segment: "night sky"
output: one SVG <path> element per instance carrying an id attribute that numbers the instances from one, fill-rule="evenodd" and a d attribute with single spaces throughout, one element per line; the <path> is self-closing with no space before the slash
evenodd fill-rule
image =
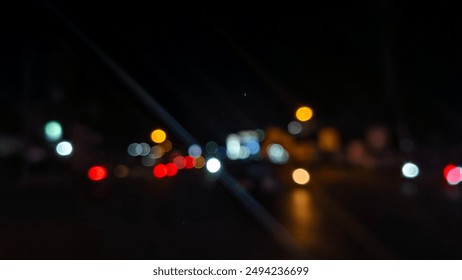
<path id="1" fill-rule="evenodd" d="M 56 7 L 154 96 L 168 111 L 203 142 L 211 138 L 222 139 L 229 133 L 244 129 L 262 128 L 273 125 L 284 126 L 292 119 L 294 109 L 303 103 L 314 107 L 319 125 L 333 125 L 339 127 L 345 136 L 357 137 L 367 125 L 380 123 L 428 145 L 435 143 L 457 145 L 460 141 L 461 120 L 460 99 L 460 23 L 455 7 L 439 3 L 427 6 L 384 1 L 361 4 L 350 3 L 340 6 L 329 3 L 295 7 L 280 5 L 250 7 L 175 7 L 159 6 L 152 8 L 145 4 L 88 5 L 75 1 L 55 3 Z M 41 2 L 37 1 L 21 7 L 9 7 L 2 11 L 2 52 L 1 83 L 3 104 L 23 104 L 15 91 L 24 92 L 24 69 L 29 69 L 32 100 L 54 99 L 56 104 L 73 104 L 75 110 L 57 106 L 51 111 L 59 115 L 59 111 L 66 112 L 67 118 L 80 118 L 97 127 L 124 122 L 123 116 L 138 122 L 140 128 L 132 127 L 130 133 L 139 133 L 154 122 L 143 107 L 84 44 Z M 63 103 L 52 93 L 57 87 L 66 94 Z"/>

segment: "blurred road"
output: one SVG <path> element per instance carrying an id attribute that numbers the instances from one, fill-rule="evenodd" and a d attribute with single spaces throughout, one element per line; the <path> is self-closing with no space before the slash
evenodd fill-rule
<path id="1" fill-rule="evenodd" d="M 269 236 L 245 212 L 223 188 L 217 186 L 212 189 L 207 189 L 197 180 L 198 176 L 188 176 L 184 178 L 178 176 L 174 186 L 133 179 L 97 184 L 81 181 L 72 186 L 72 192 L 67 186 L 61 185 L 53 189 L 24 190 L 19 192 L 5 193 L 1 196 L 2 202 L 0 237 L 0 257 L 6 259 L 209 259 L 223 259 L 246 258 L 255 259 L 278 258 L 288 258 Z"/>
<path id="2" fill-rule="evenodd" d="M 335 202 L 337 211 L 343 214 L 347 213 L 352 231 L 357 231 L 358 238 L 371 237 L 369 247 L 367 242 L 362 243 L 371 249 L 381 247 L 387 250 L 381 252 L 377 250 L 375 253 L 388 253 L 392 258 L 407 259 L 460 259 L 462 255 L 462 242 L 461 238 L 462 230 L 460 191 L 457 186 L 450 186 L 438 180 L 406 180 L 400 177 L 398 172 L 370 171 L 366 172 L 362 171 L 361 182 L 355 179 L 355 173 L 348 170 L 339 171 L 324 170 L 323 178 L 328 178 L 328 172 L 337 172 L 342 182 L 334 182 L 322 186 L 324 192 L 330 200 Z M 380 258 L 379 254 L 374 255 Z"/>
<path id="3" fill-rule="evenodd" d="M 320 258 L 389 259 L 460 259 L 462 255 L 462 242 L 460 238 L 462 232 L 460 192 L 456 187 L 444 187 L 443 182 L 425 181 L 407 181 L 395 170 L 367 170 L 349 167 L 327 166 L 312 167 L 313 179 L 307 187 L 297 187 L 290 192 L 289 197 L 292 201 L 286 205 L 289 209 L 285 222 L 298 240 L 315 255 Z"/>
<path id="4" fill-rule="evenodd" d="M 306 255 L 291 255 L 265 230 L 243 208 L 220 184 L 211 180 L 198 170 L 186 171 L 173 178 L 162 180 L 135 178 L 113 179 L 97 183 L 89 182 L 75 174 L 74 181 L 43 188 L 34 187 L 17 191 L 4 192 L 0 197 L 0 258 L 5 259 L 279 259 L 302 258 L 327 259 L 446 259 L 461 258 L 462 253 L 460 207 L 454 196 L 426 185 L 401 184 L 402 179 L 398 176 L 370 170 L 330 166 L 312 166 L 311 171 L 312 179 L 307 186 L 286 185 L 282 188 L 271 192 L 251 190 L 253 194 L 286 228 L 299 243 Z M 281 168 L 279 173 L 282 179 L 288 171 Z"/>

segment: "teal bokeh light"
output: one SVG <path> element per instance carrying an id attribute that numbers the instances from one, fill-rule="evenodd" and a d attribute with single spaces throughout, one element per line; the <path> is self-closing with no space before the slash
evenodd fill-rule
<path id="1" fill-rule="evenodd" d="M 60 123 L 56 121 L 51 121 L 45 124 L 44 130 L 46 139 L 50 141 L 57 141 L 61 139 L 62 137 L 62 127 Z"/>

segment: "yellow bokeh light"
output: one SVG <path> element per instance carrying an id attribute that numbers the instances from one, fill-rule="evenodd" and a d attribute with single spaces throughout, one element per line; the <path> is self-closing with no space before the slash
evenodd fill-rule
<path id="1" fill-rule="evenodd" d="M 151 140 L 156 143 L 161 143 L 165 141 L 167 137 L 166 132 L 161 129 L 157 129 L 153 131 L 152 130 L 151 136 Z"/>
<path id="2" fill-rule="evenodd" d="M 303 185 L 307 184 L 310 180 L 310 176 L 308 172 L 304 169 L 303 168 L 299 168 L 295 170 L 294 170 L 292 174 L 292 177 L 295 183 L 302 185 Z"/>
<path id="3" fill-rule="evenodd" d="M 295 115 L 297 119 L 298 120 L 304 122 L 305 122 L 311 119 L 313 115 L 313 110 L 310 108 L 305 106 L 298 108 Z"/>

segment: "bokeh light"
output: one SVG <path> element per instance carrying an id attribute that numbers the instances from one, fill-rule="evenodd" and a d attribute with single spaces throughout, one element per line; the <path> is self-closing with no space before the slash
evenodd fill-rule
<path id="1" fill-rule="evenodd" d="M 302 168 L 297 168 L 299 169 L 295 169 L 292 173 L 292 177 L 295 183 L 299 184 L 300 185 L 306 185 L 310 180 L 310 175 L 307 170 L 306 170 Z"/>
<path id="2" fill-rule="evenodd" d="M 191 156 L 185 156 L 183 162 L 184 160 L 184 168 L 189 169 L 190 169 L 194 168 L 195 164 L 195 158 Z"/>
<path id="3" fill-rule="evenodd" d="M 277 164 L 283 164 L 287 163 L 289 159 L 289 155 L 287 151 L 279 144 L 269 144 L 267 148 L 268 157 L 271 162 Z"/>
<path id="4" fill-rule="evenodd" d="M 260 139 L 263 139 L 264 136 L 260 136 L 258 130 L 244 130 L 237 133 L 229 134 L 226 139 L 226 148 L 225 152 L 227 157 L 231 160 L 244 160 L 256 155 L 259 154 L 261 149 L 260 144 Z M 210 142 L 206 145 L 206 149 L 213 148 L 213 151 L 210 151 L 209 154 L 216 154 L 217 157 L 220 157 L 219 153 L 220 147 L 217 148 L 216 143 L 210 144 Z M 214 151 L 218 148 L 218 152 Z M 211 148 L 207 145 L 213 146 Z"/>
<path id="5" fill-rule="evenodd" d="M 462 180 L 462 168 L 460 167 L 455 167 L 453 168 L 447 172 L 446 178 L 447 182 L 451 185 L 455 185 L 459 184 Z"/>
<path id="6" fill-rule="evenodd" d="M 153 173 L 156 178 L 164 178 L 168 173 L 168 169 L 166 165 L 164 164 L 159 164 L 155 166 L 153 170 Z"/>
<path id="7" fill-rule="evenodd" d="M 384 126 L 380 125 L 374 125 L 369 127 L 368 127 L 365 134 L 366 142 L 368 147 L 371 148 L 376 151 L 382 151 L 386 149 L 389 145 L 390 139 L 390 133 L 388 128 Z"/>
<path id="8" fill-rule="evenodd" d="M 201 156 L 195 159 L 195 167 L 196 169 L 200 169 L 204 167 L 206 162 L 204 157 Z"/>
<path id="9" fill-rule="evenodd" d="M 347 144 L 346 149 L 346 158 L 348 162 L 352 164 L 370 168 L 374 164 L 373 160 L 369 155 L 366 150 L 366 148 L 363 142 L 359 140 L 352 140 Z"/>
<path id="10" fill-rule="evenodd" d="M 221 162 L 216 158 L 209 158 L 211 159 L 207 160 L 206 165 L 207 170 L 211 173 L 215 173 L 219 171 L 221 168 Z"/>
<path id="11" fill-rule="evenodd" d="M 330 127 L 325 127 L 321 129 L 320 129 L 318 133 L 318 146 L 321 151 L 326 152 L 332 152 L 330 153 L 336 152 L 340 150 L 340 137 L 339 133 L 336 128 Z"/>
<path id="12" fill-rule="evenodd" d="M 56 121 L 51 121 L 47 123 L 46 122 L 44 129 L 45 136 L 47 140 L 52 141 L 57 141 L 61 139 L 62 135 L 62 127 L 60 123 Z"/>
<path id="13" fill-rule="evenodd" d="M 226 152 L 229 159 L 234 160 L 239 159 L 241 147 L 240 141 L 240 137 L 236 134 L 231 134 L 227 136 L 226 142 L 226 146 L 227 150 Z"/>
<path id="14" fill-rule="evenodd" d="M 196 158 L 200 156 L 201 156 L 202 152 L 202 148 L 198 145 L 196 144 L 194 144 L 190 146 L 188 150 L 188 153 L 191 157 Z"/>
<path id="15" fill-rule="evenodd" d="M 156 145 L 151 148 L 151 154 L 153 158 L 157 159 L 161 158 L 164 154 L 164 147 L 160 145 Z"/>
<path id="16" fill-rule="evenodd" d="M 167 169 L 167 176 L 171 177 L 176 175 L 178 172 L 178 167 L 173 163 L 169 163 L 166 165 Z"/>
<path id="17" fill-rule="evenodd" d="M 121 165 L 117 165 L 114 169 L 114 175 L 119 178 L 124 178 L 128 176 L 129 174 L 129 169 L 126 165 L 120 164 Z"/>
<path id="18" fill-rule="evenodd" d="M 156 159 L 151 155 L 150 154 L 148 155 L 143 157 L 141 160 L 142 165 L 146 167 L 150 167 L 154 165 L 156 163 Z"/>
<path id="19" fill-rule="evenodd" d="M 259 153 L 260 151 L 260 143 L 255 139 L 249 139 L 251 140 L 247 141 L 244 143 L 245 147 L 247 147 L 251 155 L 255 155 Z"/>
<path id="20" fill-rule="evenodd" d="M 136 143 L 132 143 L 128 146 L 127 150 L 128 154 L 133 157 L 140 156 L 143 150 L 142 146 L 140 144 Z"/>
<path id="21" fill-rule="evenodd" d="M 172 149 L 172 145 L 171 141 L 167 140 L 166 139 L 163 143 L 162 141 L 162 145 L 161 143 L 163 150 L 164 148 L 164 152 L 167 153 L 171 151 Z"/>
<path id="22" fill-rule="evenodd" d="M 404 164 L 402 168 L 402 174 L 407 178 L 414 178 L 418 176 L 419 174 L 419 169 L 417 165 L 413 163 L 409 162 L 408 162 Z"/>
<path id="23" fill-rule="evenodd" d="M 306 106 L 305 106 L 298 108 L 295 114 L 297 120 L 304 122 L 305 122 L 311 119 L 313 115 L 313 113 L 312 109 Z"/>
<path id="24" fill-rule="evenodd" d="M 457 167 L 453 164 L 449 164 L 447 165 L 446 165 L 443 171 L 443 174 L 446 179 L 448 175 L 448 173 L 453 169 Z"/>
<path id="25" fill-rule="evenodd" d="M 247 146 L 241 146 L 239 154 L 239 159 L 248 159 L 250 156 L 251 155 L 250 150 Z"/>
<path id="26" fill-rule="evenodd" d="M 218 149 L 218 144 L 216 142 L 212 141 L 211 141 L 207 143 L 205 147 L 207 153 L 212 155 L 216 153 L 217 153 Z"/>
<path id="27" fill-rule="evenodd" d="M 165 132 L 161 129 L 157 129 L 153 131 L 152 130 L 151 136 L 151 140 L 154 142 L 159 144 L 164 142 L 166 140 L 167 136 Z"/>
<path id="28" fill-rule="evenodd" d="M 293 135 L 297 135 L 301 133 L 302 129 L 302 124 L 300 122 L 296 121 L 291 121 L 288 125 L 288 127 L 287 128 L 289 133 Z"/>
<path id="29" fill-rule="evenodd" d="M 61 141 L 63 142 L 58 143 L 56 147 L 56 151 L 58 155 L 63 156 L 67 156 L 71 155 L 73 151 L 73 147 L 71 143 L 66 141 Z"/>
<path id="30" fill-rule="evenodd" d="M 179 155 L 180 156 L 177 156 L 173 158 L 173 163 L 179 168 L 177 169 L 181 169 L 185 168 L 186 162 L 185 163 L 185 158 L 183 156 Z"/>
<path id="31" fill-rule="evenodd" d="M 151 146 L 146 143 L 140 143 L 141 151 L 140 155 L 143 156 L 147 156 L 151 151 Z"/>
<path id="32" fill-rule="evenodd" d="M 257 134 L 257 138 L 259 142 L 262 142 L 265 138 L 266 135 L 264 134 L 266 134 L 264 130 L 262 129 L 256 129 L 255 132 Z"/>
<path id="33" fill-rule="evenodd" d="M 107 171 L 105 167 L 103 166 L 94 166 L 89 169 L 87 174 L 89 179 L 93 181 L 101 181 L 105 179 L 107 175 Z"/>
<path id="34" fill-rule="evenodd" d="M 270 144 L 267 149 L 268 154 L 272 156 L 277 157 L 282 156 L 283 152 L 284 152 L 284 148 L 279 144 Z"/>

